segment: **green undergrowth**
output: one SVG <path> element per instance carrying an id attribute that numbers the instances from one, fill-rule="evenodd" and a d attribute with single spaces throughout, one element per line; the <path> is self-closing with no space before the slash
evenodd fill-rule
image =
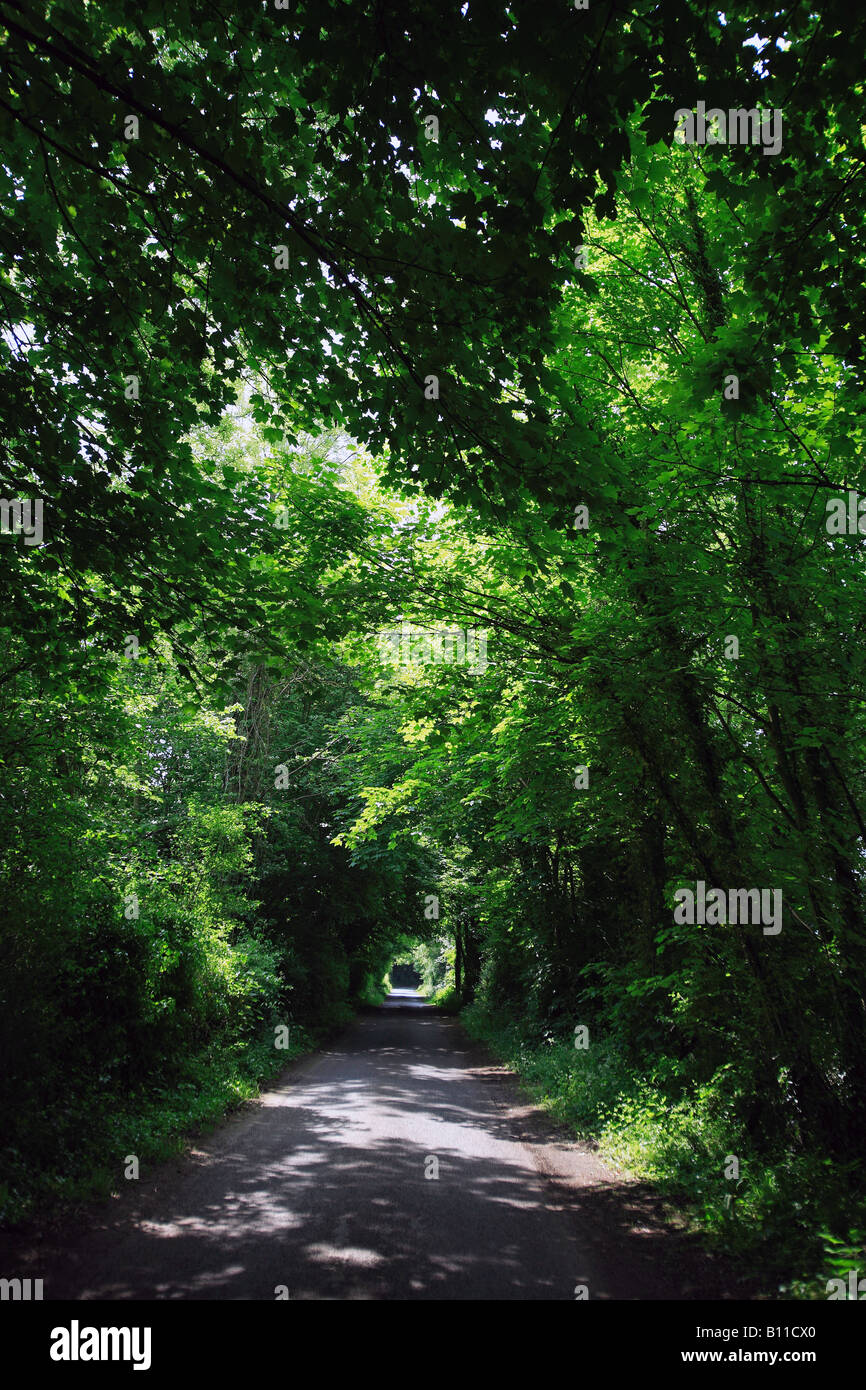
<path id="1" fill-rule="evenodd" d="M 452 985 L 446 985 L 431 995 L 428 1001 L 446 1013 L 455 1014 L 460 1011 L 460 999 Z"/>
<path id="2" fill-rule="evenodd" d="M 357 1003 L 362 1006 L 371 1007 L 376 1007 L 380 1005 L 390 991 L 391 987 L 390 977 L 387 973 L 380 981 L 373 975 L 369 975 L 357 994 Z"/>
<path id="3" fill-rule="evenodd" d="M 705 1085 L 683 1084 L 681 1062 L 654 1056 L 647 1071 L 628 1066 L 613 1040 L 594 1039 L 586 1050 L 576 1049 L 572 1039 L 527 1037 L 525 1030 L 477 1002 L 464 1008 L 459 1016 L 468 1033 L 516 1072 L 532 1098 L 630 1178 L 650 1182 L 706 1238 L 708 1246 L 724 1254 L 748 1277 L 758 1277 L 765 1298 L 825 1299 L 830 1279 L 856 1269 L 866 1276 L 865 1238 L 866 1208 L 862 1174 L 817 1152 L 756 1153 L 738 1116 L 738 1082 L 734 1067 L 724 1066 Z M 738 1176 L 724 1176 L 734 1171 L 733 1156 L 738 1160 Z"/>

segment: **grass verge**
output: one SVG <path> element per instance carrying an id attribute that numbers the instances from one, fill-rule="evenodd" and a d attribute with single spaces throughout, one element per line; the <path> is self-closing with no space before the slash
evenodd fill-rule
<path id="1" fill-rule="evenodd" d="M 9 1230 L 29 1219 L 56 1220 L 94 1199 L 121 1191 L 133 1157 L 138 1160 L 139 1171 L 182 1153 L 190 1141 L 212 1130 L 228 1113 L 259 1095 L 261 1088 L 295 1058 L 307 1054 L 351 1019 L 355 1013 L 347 1004 L 333 1007 L 326 1023 L 314 1030 L 292 1025 L 286 1047 L 276 1047 L 273 1026 L 251 1041 L 228 1043 L 173 1061 L 170 1074 L 132 1090 L 97 1085 L 84 1078 L 46 1111 L 37 1113 L 20 1132 L 16 1147 L 2 1150 L 3 1175 L 0 1181 L 0 1226 Z"/>
<path id="2" fill-rule="evenodd" d="M 836 1165 L 825 1154 L 804 1152 L 756 1153 L 740 1119 L 740 1082 L 733 1066 L 722 1067 L 705 1086 L 685 1085 L 678 1060 L 656 1056 L 646 1073 L 627 1066 L 613 1042 L 595 1039 L 587 1049 L 577 1049 L 572 1040 L 528 1038 L 520 1025 L 496 1015 L 480 1001 L 465 1007 L 459 1015 L 464 1028 L 518 1075 L 532 1099 L 631 1177 L 652 1183 L 713 1246 L 760 1278 L 767 1298 L 825 1299 L 830 1296 L 829 1281 L 859 1268 L 866 1275 L 866 1186 L 861 1165 Z"/>

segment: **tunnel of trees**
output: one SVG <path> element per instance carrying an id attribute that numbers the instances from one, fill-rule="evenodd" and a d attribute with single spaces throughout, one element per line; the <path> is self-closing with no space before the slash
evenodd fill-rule
<path id="1" fill-rule="evenodd" d="M 419 985 L 423 982 L 422 977 L 415 966 L 410 962 L 397 961 L 392 965 L 389 973 L 392 989 L 418 989 Z"/>
<path id="2" fill-rule="evenodd" d="M 160 1153 L 380 994 L 388 964 L 409 953 L 419 980 L 540 1081 L 573 1125 L 690 1199 L 732 1245 L 760 1236 L 805 1273 L 821 1264 L 824 1239 L 855 1245 L 866 1229 L 862 1152 L 866 1133 L 864 513 L 864 19 L 852 6 L 665 3 L 311 0 L 249 5 L 8 0 L 1 8 L 0 618 L 0 1020 L 3 1219 L 105 1185 L 128 1150 Z M 745 141 L 674 134 L 699 101 L 721 113 L 758 107 L 776 118 Z"/>

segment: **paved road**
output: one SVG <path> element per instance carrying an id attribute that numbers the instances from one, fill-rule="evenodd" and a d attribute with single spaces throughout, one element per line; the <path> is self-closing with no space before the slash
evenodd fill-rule
<path id="1" fill-rule="evenodd" d="M 183 1160 L 164 1165 L 89 1216 L 85 1229 L 67 1230 L 17 1251 L 16 1272 L 45 1277 L 45 1298 L 273 1300 L 280 1285 L 292 1300 L 396 1299 L 573 1300 L 577 1286 L 586 1285 L 589 1299 L 721 1298 L 736 1292 L 717 1264 L 696 1248 L 693 1240 L 665 1224 L 653 1195 L 624 1182 L 522 1100 L 512 1078 L 469 1042 L 456 1020 L 442 1016 L 408 991 L 395 992 L 382 1008 L 365 1014 L 328 1049 L 292 1065 L 259 1103 L 246 1107 Z"/>

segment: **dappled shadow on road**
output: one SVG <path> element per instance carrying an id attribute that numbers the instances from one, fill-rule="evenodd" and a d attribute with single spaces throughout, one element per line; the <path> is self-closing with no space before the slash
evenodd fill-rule
<path id="1" fill-rule="evenodd" d="M 515 1102 L 515 1091 L 500 1069 L 488 1065 L 453 1023 L 430 1010 L 414 1010 L 411 1020 L 399 1010 L 368 1015 L 333 1049 L 289 1072 L 259 1105 L 225 1124 L 207 1145 L 173 1172 L 164 1169 L 136 1201 L 136 1214 L 125 1208 L 60 1250 L 33 1252 L 48 1298 L 274 1299 L 283 1288 L 291 1299 L 572 1299 L 583 1284 L 591 1299 L 723 1298 L 743 1295 L 693 1239 L 664 1225 L 657 1201 L 648 1190 L 601 1178 L 590 1170 L 584 1186 L 547 1177 L 559 1152 L 576 1151 L 548 1121 Z"/>

